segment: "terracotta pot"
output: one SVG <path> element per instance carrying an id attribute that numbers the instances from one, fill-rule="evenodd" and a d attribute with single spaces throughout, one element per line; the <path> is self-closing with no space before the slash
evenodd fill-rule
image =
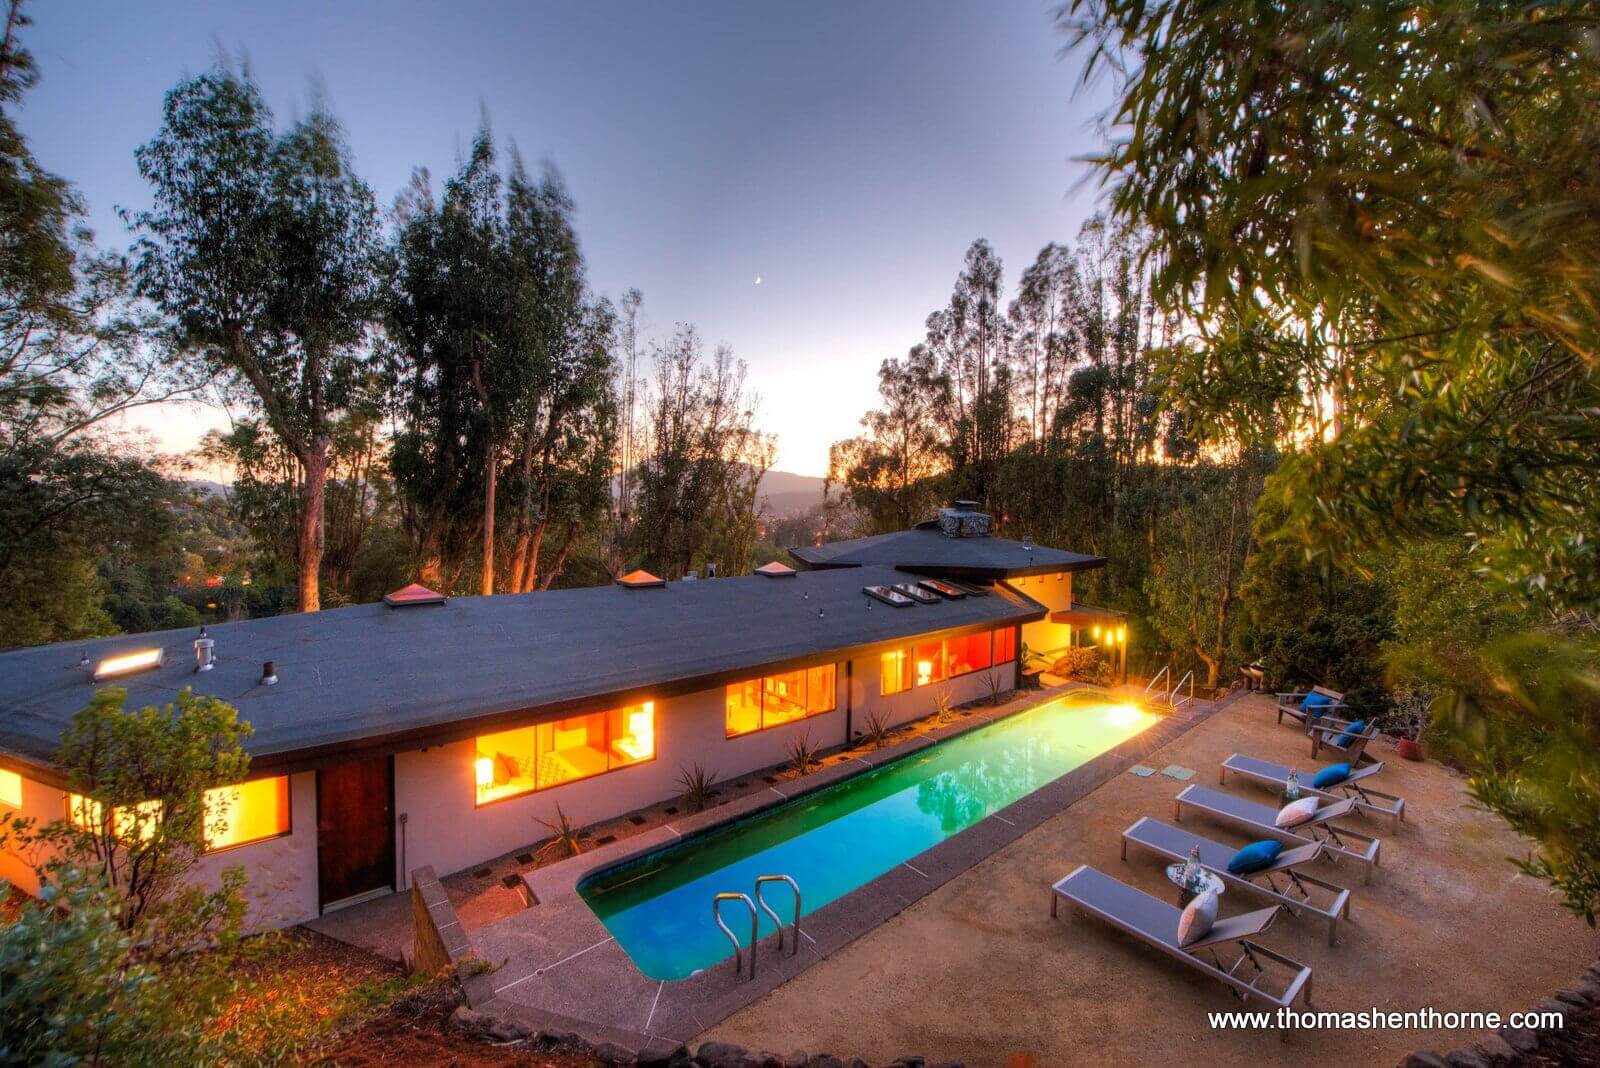
<path id="1" fill-rule="evenodd" d="M 1411 761 L 1424 761 L 1425 755 L 1423 743 L 1418 740 L 1400 738 L 1398 742 L 1399 755 L 1404 759 Z"/>

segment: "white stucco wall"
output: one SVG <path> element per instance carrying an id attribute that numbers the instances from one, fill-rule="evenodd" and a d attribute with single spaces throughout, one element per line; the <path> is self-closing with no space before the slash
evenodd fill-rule
<path id="1" fill-rule="evenodd" d="M 201 857 L 189 876 L 201 885 L 216 886 L 225 868 L 244 866 L 250 879 L 245 892 L 251 907 L 246 922 L 251 929 L 265 929 L 295 923 L 318 916 L 315 775 L 309 772 L 290 776 L 291 834 L 228 849 Z M 63 818 L 66 812 L 66 792 L 23 776 L 23 809 L 12 811 L 43 824 Z M 37 893 L 39 883 L 29 860 L 9 850 L 0 853 L 0 875 L 28 892 Z"/>
<path id="2" fill-rule="evenodd" d="M 546 838 L 549 832 L 538 819 L 555 820 L 557 803 L 567 818 L 578 825 L 592 824 L 681 795 L 681 770 L 697 762 L 724 781 L 785 762 L 792 742 L 806 732 L 824 749 L 845 743 L 847 692 L 856 732 L 873 709 L 885 708 L 895 726 L 932 713 L 934 687 L 926 686 L 888 697 L 880 696 L 879 657 L 857 658 L 850 672 L 841 661 L 836 670 L 838 697 L 835 711 L 733 738 L 725 737 L 725 689 L 719 688 L 656 702 L 656 759 L 573 783 L 477 806 L 473 767 L 476 745 L 470 740 L 397 755 L 395 762 L 396 814 L 407 814 L 403 850 L 397 849 L 397 887 L 406 888 L 409 871 L 427 863 L 442 874 L 455 872 Z M 986 695 L 989 691 L 982 671 L 945 682 L 955 705 Z M 1012 662 L 996 668 L 1007 688 L 1013 683 Z"/>
<path id="3" fill-rule="evenodd" d="M 1064 572 L 1008 580 L 1008 584 L 1052 611 L 1070 609 L 1073 600 L 1071 572 Z M 1051 623 L 1048 618 L 1022 626 L 1022 640 L 1032 652 L 1046 654 L 1066 648 L 1071 642 L 1071 625 Z"/>

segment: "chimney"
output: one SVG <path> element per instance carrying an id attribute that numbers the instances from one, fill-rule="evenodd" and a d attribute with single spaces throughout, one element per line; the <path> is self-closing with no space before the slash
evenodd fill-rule
<path id="1" fill-rule="evenodd" d="M 268 660 L 263 663 L 262 675 L 260 680 L 260 684 L 269 686 L 277 684 L 279 680 L 275 670 L 275 661 Z"/>
<path id="2" fill-rule="evenodd" d="M 938 527 L 945 536 L 954 538 L 985 537 L 990 535 L 992 527 L 992 520 L 990 516 L 977 510 L 979 506 L 977 501 L 959 499 L 952 502 L 951 506 L 940 510 L 937 520 Z"/>

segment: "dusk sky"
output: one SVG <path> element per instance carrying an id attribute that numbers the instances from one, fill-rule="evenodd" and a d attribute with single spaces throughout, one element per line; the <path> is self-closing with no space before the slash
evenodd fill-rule
<path id="1" fill-rule="evenodd" d="M 121 248 L 129 239 L 114 211 L 149 203 L 132 154 L 159 126 L 162 94 L 183 76 L 208 67 L 219 49 L 243 50 L 281 122 L 303 110 L 313 80 L 319 81 L 348 132 L 358 168 L 386 208 L 417 166 L 430 168 L 437 187 L 454 169 L 485 109 L 502 144 L 559 166 L 577 203 L 579 230 L 593 288 L 614 298 L 631 285 L 642 289 L 648 334 L 664 337 L 679 320 L 695 323 L 709 345 L 725 341 L 749 365 L 762 428 L 778 435 L 777 469 L 821 476 L 830 442 L 852 434 L 875 397 L 876 367 L 920 340 L 922 319 L 947 299 L 967 244 L 986 236 L 1005 260 L 1007 290 L 1044 242 L 1072 239 L 1097 198 L 1076 157 L 1094 150 L 1100 93 L 1078 93 L 1077 60 L 1062 60 L 1049 2 L 703 3 L 275 3 L 83 2 L 34 4 L 28 37 L 43 80 L 25 100 L 19 117 L 41 163 L 78 185 L 100 243 Z M 185 451 L 221 412 L 145 413 L 138 419 L 168 451 Z"/>

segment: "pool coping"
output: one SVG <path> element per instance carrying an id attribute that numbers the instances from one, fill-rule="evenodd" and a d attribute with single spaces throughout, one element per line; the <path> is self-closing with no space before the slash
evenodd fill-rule
<path id="1" fill-rule="evenodd" d="M 1112 778 L 1233 702 L 1238 695 L 1174 710 L 1153 725 L 939 843 L 809 914 L 802 924 L 802 944 L 794 954 L 772 934 L 758 942 L 756 977 L 735 974 L 726 961 L 682 980 L 663 981 L 644 976 L 578 894 L 577 885 L 591 875 L 823 789 L 930 746 L 1033 709 L 1076 691 L 1106 692 L 1104 688 L 1068 682 L 994 709 L 976 709 L 958 720 L 769 788 L 524 875 L 525 884 L 539 905 L 473 932 L 472 939 L 486 961 L 509 952 L 500 969 L 462 979 L 469 1003 L 481 1011 L 501 1015 L 529 1029 L 558 1034 L 577 1033 L 592 1042 L 608 1042 L 638 1053 L 663 1057 L 1023 836 Z"/>

